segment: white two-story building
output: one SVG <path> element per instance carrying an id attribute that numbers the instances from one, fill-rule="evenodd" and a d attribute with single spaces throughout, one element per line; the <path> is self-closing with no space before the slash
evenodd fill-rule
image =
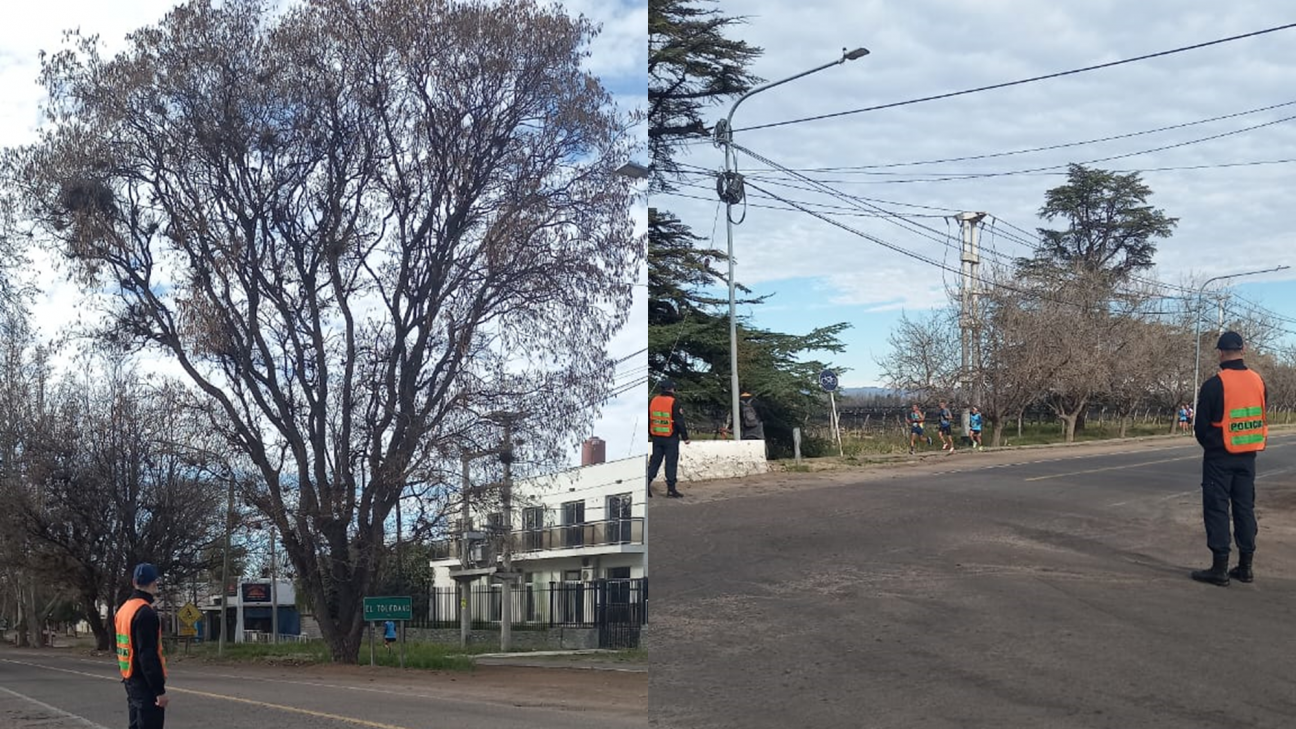
<path id="1" fill-rule="evenodd" d="M 434 543 L 434 614 L 443 618 L 457 614 L 457 581 L 468 581 L 473 594 L 498 593 L 500 583 L 488 573 L 500 563 L 505 538 L 511 550 L 512 568 L 520 574 L 514 600 L 514 619 L 523 622 L 586 622 L 591 593 L 581 588 L 597 584 L 613 592 L 606 598 L 615 604 L 641 604 L 646 595 L 647 568 L 645 455 L 603 463 L 601 440 L 592 439 L 586 443 L 583 466 L 547 476 L 517 481 L 513 488 L 513 524 L 506 530 L 497 505 L 488 511 L 474 510 L 469 530 L 484 538 L 476 545 L 464 541 L 461 535 Z M 490 619 L 498 620 L 498 606 L 490 607 Z M 467 543 L 468 560 L 460 558 Z"/>

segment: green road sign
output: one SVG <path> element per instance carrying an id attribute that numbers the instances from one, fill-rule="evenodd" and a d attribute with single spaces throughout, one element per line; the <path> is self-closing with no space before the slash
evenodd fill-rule
<path id="1" fill-rule="evenodd" d="M 369 622 L 374 621 L 397 620 L 407 621 L 412 620 L 412 597 L 391 597 L 363 597 L 363 603 L 364 621 Z"/>

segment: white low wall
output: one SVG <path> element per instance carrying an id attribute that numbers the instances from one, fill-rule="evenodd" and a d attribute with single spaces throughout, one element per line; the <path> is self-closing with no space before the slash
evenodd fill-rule
<path id="1" fill-rule="evenodd" d="M 694 440 L 687 444 L 681 443 L 678 471 L 678 479 L 680 483 L 719 479 L 736 478 L 764 473 L 769 470 L 764 441 L 757 440 L 735 441 L 704 441 Z"/>

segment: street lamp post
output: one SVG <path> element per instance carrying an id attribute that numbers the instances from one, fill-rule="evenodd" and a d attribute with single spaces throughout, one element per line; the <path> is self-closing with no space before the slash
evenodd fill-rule
<path id="1" fill-rule="evenodd" d="M 728 269 L 728 287 L 731 382 L 731 434 L 736 440 L 739 436 L 740 388 L 738 371 L 733 233 L 732 206 L 743 199 L 741 176 L 734 170 L 735 156 L 732 149 L 732 119 L 738 106 L 748 98 L 758 93 L 837 65 L 868 55 L 869 51 L 863 47 L 849 51 L 843 50 L 842 56 L 837 60 L 771 83 L 760 86 L 740 96 L 733 105 L 724 121 L 715 128 L 716 145 L 724 147 L 724 172 L 718 181 L 717 190 L 721 199 L 726 205 Z"/>
<path id="2" fill-rule="evenodd" d="M 1288 265 L 1280 265 L 1272 268 L 1213 277 L 1208 279 L 1199 287 L 1195 312 L 1195 362 L 1193 384 L 1194 391 L 1193 410 L 1193 424 L 1195 425 L 1199 403 L 1198 399 L 1200 388 L 1200 326 L 1202 311 L 1202 301 L 1205 289 L 1211 282 L 1278 271 L 1288 269 Z"/>

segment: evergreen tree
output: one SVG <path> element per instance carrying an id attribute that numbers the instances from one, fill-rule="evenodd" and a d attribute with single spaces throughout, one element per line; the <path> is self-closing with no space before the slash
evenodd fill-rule
<path id="1" fill-rule="evenodd" d="M 763 52 L 743 41 L 725 37 L 724 31 L 743 22 L 742 18 L 721 16 L 718 10 L 706 7 L 712 0 L 649 0 L 649 141 L 653 162 L 653 190 L 669 189 L 671 179 L 679 172 L 672 155 L 685 140 L 707 137 L 708 131 L 701 114 L 706 107 L 745 92 L 760 81 L 748 72 L 747 65 Z"/>
<path id="2" fill-rule="evenodd" d="M 708 293 L 729 284 L 718 266 L 728 263 L 725 251 L 702 247 L 702 239 L 670 212 L 654 207 L 649 214 L 649 368 L 653 383 L 669 377 L 677 383 L 692 431 L 717 433 L 727 425 L 731 406 L 731 377 L 728 300 Z M 652 190 L 665 192 L 679 172 L 672 155 L 689 139 L 705 140 L 708 131 L 702 119 L 703 110 L 751 89 L 758 80 L 746 67 L 762 51 L 723 33 L 742 21 L 705 6 L 712 0 L 649 0 L 649 136 L 653 162 Z M 792 430 L 823 410 L 815 377 L 824 364 L 799 359 L 807 351 L 842 351 L 836 335 L 849 325 L 842 323 L 816 329 L 802 336 L 759 329 L 740 319 L 738 331 L 738 354 L 742 388 L 755 394 L 772 456 L 791 454 Z M 740 304 L 760 304 L 765 298 L 746 296 Z M 750 290 L 736 283 L 736 289 L 750 295 Z"/>

